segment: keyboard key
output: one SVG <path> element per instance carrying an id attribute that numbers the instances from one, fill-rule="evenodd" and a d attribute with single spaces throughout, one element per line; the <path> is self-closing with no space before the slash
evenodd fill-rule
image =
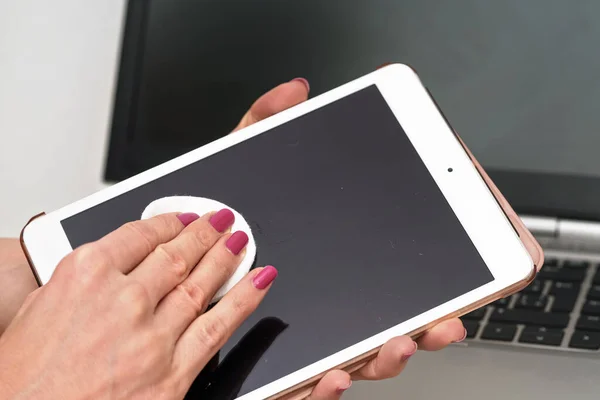
<path id="1" fill-rule="evenodd" d="M 519 308 L 540 310 L 544 310 L 548 302 L 548 296 L 540 296 L 524 294 L 520 296 L 515 305 L 515 308 Z"/>
<path id="2" fill-rule="evenodd" d="M 565 332 L 558 330 L 548 330 L 544 328 L 526 327 L 523 331 L 518 341 L 522 343 L 527 343 L 551 346 L 559 346 L 561 343 Z"/>
<path id="3" fill-rule="evenodd" d="M 599 268 L 595 275 L 593 279 L 593 283 L 596 284 L 600 284 L 600 268 Z"/>
<path id="4" fill-rule="evenodd" d="M 564 268 L 558 267 L 551 266 L 547 267 L 543 267 L 538 274 L 539 279 L 544 279 L 556 281 L 560 281 L 581 282 L 585 278 L 586 270 L 584 269 L 578 269 Z"/>
<path id="5" fill-rule="evenodd" d="M 570 282 L 558 281 L 552 283 L 550 289 L 550 294 L 555 295 L 565 295 L 573 297 L 577 297 L 579 292 L 582 286 L 578 283 Z"/>
<path id="6" fill-rule="evenodd" d="M 600 349 L 600 333 L 596 332 L 592 332 L 580 331 L 579 330 L 574 332 L 569 343 L 569 347 L 573 348 L 593 350 L 597 350 Z"/>
<path id="7" fill-rule="evenodd" d="M 551 308 L 551 312 L 559 312 L 570 313 L 573 309 L 575 305 L 577 298 L 573 296 L 558 296 L 554 298 Z"/>
<path id="8" fill-rule="evenodd" d="M 571 268 L 587 268 L 591 265 L 588 261 L 576 260 L 566 260 L 563 264 L 564 267 Z"/>
<path id="9" fill-rule="evenodd" d="M 600 315 L 600 300 L 587 300 L 584 305 L 582 309 L 582 314 L 589 315 Z"/>
<path id="10" fill-rule="evenodd" d="M 482 339 L 490 340 L 507 341 L 512 341 L 516 334 L 517 326 L 515 325 L 498 324 L 490 323 L 484 329 L 481 336 Z"/>
<path id="11" fill-rule="evenodd" d="M 590 316 L 582 315 L 578 320 L 576 328 L 579 330 L 594 331 L 600 331 L 600 316 Z"/>
<path id="12" fill-rule="evenodd" d="M 523 332 L 536 333 L 548 333 L 546 332 L 561 333 L 565 331 L 562 329 L 543 327 L 545 326 L 525 326 L 523 330 Z"/>
<path id="13" fill-rule="evenodd" d="M 543 290 L 544 286 L 544 282 L 536 279 L 531 284 L 524 288 L 521 292 L 524 293 L 536 293 L 540 294 Z"/>
<path id="14" fill-rule="evenodd" d="M 469 320 L 481 320 L 485 316 L 486 308 L 482 307 L 467 314 L 461 317 L 462 319 Z"/>
<path id="15" fill-rule="evenodd" d="M 596 299 L 600 300 L 600 284 L 592 285 L 588 292 L 587 297 L 589 299 Z"/>
<path id="16" fill-rule="evenodd" d="M 475 337 L 480 326 L 479 322 L 475 321 L 463 321 L 463 324 L 467 331 L 467 338 L 473 338 Z"/>
<path id="17" fill-rule="evenodd" d="M 546 313 L 538 311 L 521 309 L 495 309 L 490 318 L 490 320 L 495 322 L 514 323 L 519 323 L 529 325 L 538 325 L 555 328 L 565 328 L 569 321 L 569 314 L 563 313 Z"/>
<path id="18" fill-rule="evenodd" d="M 558 260 L 553 258 L 548 258 L 544 260 L 544 262 L 543 267 L 550 266 L 557 266 L 558 264 Z"/>

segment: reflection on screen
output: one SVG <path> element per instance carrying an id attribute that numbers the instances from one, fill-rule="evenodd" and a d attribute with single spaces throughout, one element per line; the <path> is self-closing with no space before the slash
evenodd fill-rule
<path id="1" fill-rule="evenodd" d="M 377 88 L 372 86 L 340 100 L 67 219 L 62 224 L 73 247 L 96 239 L 128 221 L 138 219 L 146 205 L 158 197 L 185 194 L 214 198 L 240 211 L 250 223 L 257 243 L 257 265 L 273 264 L 280 270 L 279 277 L 259 309 L 247 320 L 198 379 L 190 396 L 203 399 L 242 395 L 306 366 L 491 281 L 493 277 L 462 227 Z"/>

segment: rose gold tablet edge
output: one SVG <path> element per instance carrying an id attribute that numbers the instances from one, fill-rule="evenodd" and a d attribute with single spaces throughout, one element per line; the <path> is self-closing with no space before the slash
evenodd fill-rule
<path id="1" fill-rule="evenodd" d="M 464 308 L 428 324 L 408 334 L 414 339 L 418 338 L 424 332 L 443 321 L 462 316 L 502 298 L 507 297 L 521 290 L 532 282 L 543 263 L 544 258 L 542 248 L 517 215 L 512 208 L 464 143 L 458 135 L 456 136 L 489 187 L 518 233 L 532 259 L 534 267 L 531 273 L 526 279 L 485 298 Z M 302 400 L 309 396 L 316 383 L 326 374 L 329 370 L 267 399 L 268 400 Z M 379 347 L 331 369 L 342 369 L 350 373 L 359 369 L 376 356 L 380 348 Z"/>
<path id="2" fill-rule="evenodd" d="M 543 264 L 544 254 L 540 245 L 524 224 L 470 150 L 452 127 L 430 92 L 425 88 L 440 113 L 471 160 L 501 208 L 515 229 L 532 260 L 533 266 L 531 273 L 526 279 L 460 310 L 437 320 L 408 334 L 414 339 L 418 337 L 424 332 L 441 322 L 464 315 L 502 298 L 507 297 L 523 289 L 533 281 Z M 316 384 L 329 370 L 268 398 L 266 400 L 301 400 L 307 398 Z M 359 369 L 376 356 L 380 348 L 379 347 L 331 369 L 342 369 L 350 373 Z M 383 64 L 380 68 L 384 68 L 392 63 Z M 418 75 L 413 66 L 407 65 L 411 69 Z"/>
<path id="3" fill-rule="evenodd" d="M 28 225 L 36 219 L 40 217 L 45 215 L 45 212 L 41 212 L 30 219 L 25 225 L 21 231 L 19 239 L 22 250 L 25 256 L 29 266 L 36 281 L 39 287 L 43 286 L 40 279 L 36 269 L 32 260 L 30 254 L 24 241 L 24 232 Z"/>

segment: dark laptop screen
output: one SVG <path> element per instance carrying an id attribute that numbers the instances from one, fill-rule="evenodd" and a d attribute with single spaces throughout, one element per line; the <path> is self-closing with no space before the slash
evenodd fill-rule
<path id="1" fill-rule="evenodd" d="M 261 94 L 280 83 L 301 75 L 310 81 L 313 96 L 370 71 L 382 63 L 398 61 L 410 64 L 418 71 L 457 130 L 520 211 L 581 217 L 600 217 L 600 186 L 593 184 L 600 175 L 600 132 L 600 52 L 595 51 L 600 40 L 600 26 L 595 20 L 600 13 L 599 2 L 529 1 L 509 0 L 501 2 L 443 2 L 368 0 L 321 1 L 151 0 L 131 3 L 125 31 L 123 54 L 106 175 L 109 180 L 123 179 L 224 135 L 232 129 L 252 102 Z"/>

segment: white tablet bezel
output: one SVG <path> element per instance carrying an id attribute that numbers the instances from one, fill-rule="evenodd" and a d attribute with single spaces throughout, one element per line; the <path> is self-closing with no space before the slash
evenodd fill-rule
<path id="1" fill-rule="evenodd" d="M 489 283 L 402 323 L 303 368 L 239 398 L 243 400 L 263 399 L 277 394 L 378 347 L 393 337 L 411 332 L 490 296 L 531 276 L 534 267 L 530 256 L 481 176 L 439 111 L 415 72 L 410 67 L 400 64 L 392 64 L 253 125 L 202 147 L 32 221 L 23 231 L 23 241 L 42 284 L 49 280 L 57 263 L 72 250 L 60 221 L 183 167 L 255 136 L 369 86 L 376 85 L 472 241 L 495 278 Z"/>

